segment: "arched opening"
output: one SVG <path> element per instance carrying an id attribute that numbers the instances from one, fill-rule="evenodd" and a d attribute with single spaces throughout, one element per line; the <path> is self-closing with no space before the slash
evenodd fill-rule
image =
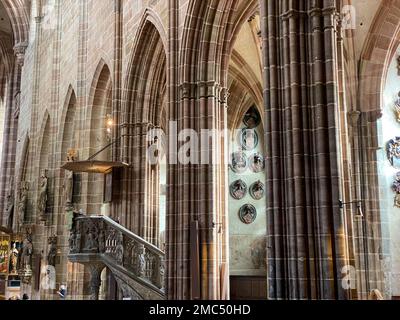
<path id="1" fill-rule="evenodd" d="M 400 285 L 398 280 L 400 277 L 400 251 L 398 245 L 400 239 L 399 235 L 400 225 L 400 142 L 400 88 L 399 83 L 400 79 L 399 66 L 400 48 L 397 48 L 394 55 L 387 68 L 386 77 L 383 92 L 383 100 L 382 115 L 377 122 L 377 139 L 378 147 L 376 153 L 376 157 L 377 181 L 378 185 L 377 189 L 379 200 L 379 212 L 380 224 L 375 226 L 370 217 L 368 221 L 373 231 L 375 236 L 380 238 L 381 244 L 380 252 L 384 275 L 384 292 L 387 299 L 400 299 Z"/>
<path id="2" fill-rule="evenodd" d="M 95 155 L 95 160 L 106 161 L 112 161 L 112 148 L 108 147 L 113 139 L 109 123 L 113 121 L 112 114 L 112 81 L 109 67 L 102 61 L 97 68 L 92 88 L 92 101 L 89 112 L 89 126 L 88 137 L 89 145 L 85 153 L 86 158 Z M 88 173 L 87 195 L 87 213 L 92 214 L 103 214 L 110 215 L 109 203 L 105 196 L 104 182 L 100 175 Z"/>
<path id="3" fill-rule="evenodd" d="M 38 221 L 48 222 L 49 216 L 49 208 L 53 202 L 54 198 L 52 193 L 49 187 L 49 179 L 53 178 L 50 176 L 53 172 L 49 172 L 50 159 L 52 151 L 52 137 L 50 117 L 46 110 L 46 113 L 42 125 L 42 133 L 40 143 L 40 153 L 38 165 L 37 186 L 36 208 L 35 209 L 37 222 Z"/>
<path id="4" fill-rule="evenodd" d="M 81 184 L 80 175 L 64 170 L 59 170 L 59 188 L 57 193 L 58 199 L 58 214 L 55 218 L 57 229 L 57 243 L 60 262 L 56 265 L 57 277 L 57 284 L 65 285 L 70 288 L 71 274 L 68 270 L 73 269 L 74 273 L 78 273 L 82 266 L 72 264 L 68 260 L 68 255 L 70 251 L 68 240 L 70 235 L 70 210 L 79 208 L 74 206 L 81 203 L 80 194 Z M 58 159 L 60 166 L 66 162 L 73 161 L 76 154 L 76 149 L 78 146 L 78 135 L 79 131 L 77 117 L 77 101 L 75 92 L 71 86 L 69 86 L 60 122 L 59 140 L 61 143 L 57 150 L 59 152 Z"/>
<path id="5" fill-rule="evenodd" d="M 15 185 L 12 176 L 7 172 L 7 162 L 11 162 L 12 158 L 9 154 L 10 143 L 9 139 L 13 129 L 9 124 L 13 116 L 13 105 L 14 101 L 13 92 L 13 40 L 14 42 L 11 21 L 6 9 L 0 1 L 0 159 L 2 160 L 0 164 L 0 172 L 3 172 L 2 180 L 4 184 L 0 186 L 0 196 L 2 200 L 0 203 L 0 212 L 6 212 L 3 218 L 2 214 L 3 222 L 0 218 L 0 225 L 11 227 L 15 219 L 13 212 L 9 212 L 7 205 L 14 196 L 14 192 L 13 188 Z"/>
<path id="6" fill-rule="evenodd" d="M 228 126 L 231 131 L 229 152 L 230 156 L 230 163 L 228 171 L 229 185 L 228 213 L 229 217 L 229 259 L 230 281 L 230 298 L 234 300 L 247 299 L 267 299 L 267 256 L 266 245 L 267 241 L 266 190 L 265 158 L 264 123 L 264 106 L 262 92 L 263 85 L 262 74 L 260 20 L 259 13 L 253 13 L 241 26 L 237 34 L 230 58 L 229 71 Z"/>
<path id="7" fill-rule="evenodd" d="M 359 101 L 358 109 L 351 113 L 354 136 L 352 145 L 354 154 L 354 159 L 358 166 L 354 189 L 361 211 L 357 216 L 354 222 L 354 241 L 355 265 L 357 272 L 357 291 L 359 299 L 369 299 L 372 290 L 379 290 L 386 299 L 400 299 L 400 290 L 397 280 L 400 274 L 400 253 L 395 244 L 398 239 L 398 229 L 400 224 L 398 218 L 398 174 L 399 168 L 396 159 L 396 146 L 400 132 L 397 109 L 400 89 L 398 85 L 399 77 L 399 31 L 400 21 L 398 12 L 392 9 L 398 6 L 393 2 L 385 2 L 380 5 L 373 22 L 361 56 L 358 97 Z"/>
<path id="8" fill-rule="evenodd" d="M 150 10 L 146 10 L 135 41 L 136 45 L 129 68 L 126 104 L 123 113 L 123 139 L 125 147 L 123 151 L 123 158 L 128 162 L 133 164 L 132 168 L 124 170 L 123 177 L 124 190 L 125 194 L 118 210 L 122 210 L 125 215 L 122 219 L 122 223 L 144 239 L 163 249 L 165 240 L 165 223 L 167 180 L 167 174 L 165 152 L 165 137 L 168 131 L 167 85 L 167 59 L 165 51 L 165 33 L 157 15 Z"/>

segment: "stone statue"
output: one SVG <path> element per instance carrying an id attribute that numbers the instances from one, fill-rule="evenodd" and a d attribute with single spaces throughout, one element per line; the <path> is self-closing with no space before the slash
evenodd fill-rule
<path id="1" fill-rule="evenodd" d="M 57 237 L 55 236 L 53 236 L 49 238 L 48 243 L 50 247 L 49 248 L 47 259 L 48 261 L 48 265 L 51 266 L 55 267 L 56 263 L 57 247 Z"/>
<path id="2" fill-rule="evenodd" d="M 74 230 L 71 230 L 69 240 L 69 245 L 70 253 L 75 253 L 76 243 L 76 234 Z"/>
<path id="3" fill-rule="evenodd" d="M 24 225 L 25 221 L 25 217 L 27 204 L 27 194 L 28 190 L 27 183 L 22 183 L 22 185 L 20 189 L 18 205 L 17 211 L 18 209 L 18 219 L 19 225 L 20 227 Z"/>
<path id="4" fill-rule="evenodd" d="M 14 198 L 12 190 L 11 189 L 9 193 L 7 196 L 6 212 L 7 222 L 7 228 L 11 230 L 13 226 L 14 212 Z"/>
<path id="5" fill-rule="evenodd" d="M 46 213 L 48 197 L 48 179 L 46 175 L 46 173 L 44 173 L 41 177 L 40 187 L 38 201 L 37 207 L 39 215 L 41 216 L 42 220 L 46 220 Z"/>
<path id="6" fill-rule="evenodd" d="M 145 249 L 143 245 L 141 244 L 139 244 L 136 248 L 134 256 L 135 257 L 134 262 L 134 268 L 135 272 L 138 277 L 143 277 L 145 272 L 145 267 L 146 263 L 145 256 Z"/>
<path id="7" fill-rule="evenodd" d="M 33 252 L 32 235 L 29 230 L 28 232 L 27 230 L 26 236 L 23 242 L 20 267 L 24 270 L 31 270 L 32 258 Z"/>
<path id="8" fill-rule="evenodd" d="M 71 171 L 67 171 L 64 182 L 65 201 L 65 205 L 67 209 L 70 209 L 72 207 L 73 199 L 73 193 L 74 177 L 74 173 Z"/>

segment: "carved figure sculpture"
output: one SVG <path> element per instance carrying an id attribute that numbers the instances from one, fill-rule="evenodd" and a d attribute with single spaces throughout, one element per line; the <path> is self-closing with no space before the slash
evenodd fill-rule
<path id="1" fill-rule="evenodd" d="M 39 215 L 41 216 L 41 221 L 46 220 L 46 213 L 48 197 L 48 179 L 46 175 L 46 173 L 45 173 L 41 176 L 41 180 L 40 184 L 38 202 L 37 207 Z"/>

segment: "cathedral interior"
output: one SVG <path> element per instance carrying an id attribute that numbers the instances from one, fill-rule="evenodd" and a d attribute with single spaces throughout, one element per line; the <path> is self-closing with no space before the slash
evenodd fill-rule
<path id="1" fill-rule="evenodd" d="M 13 300 L 27 296 L 32 300 L 400 300 L 400 0 L 0 0 L 0 300 Z"/>

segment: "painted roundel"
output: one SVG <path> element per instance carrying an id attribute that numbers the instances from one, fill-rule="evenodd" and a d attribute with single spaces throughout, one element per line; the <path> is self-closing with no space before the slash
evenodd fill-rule
<path id="1" fill-rule="evenodd" d="M 254 153 L 250 158 L 249 162 L 251 169 L 254 173 L 258 173 L 263 171 L 265 168 L 265 160 L 263 156 L 259 153 Z"/>
<path id="2" fill-rule="evenodd" d="M 256 208 L 252 205 L 251 204 L 247 204 L 243 206 L 242 206 L 239 211 L 239 217 L 241 221 L 245 224 L 249 225 L 253 223 L 256 220 L 257 216 L 257 212 Z"/>
<path id="3" fill-rule="evenodd" d="M 265 192 L 265 188 L 264 184 L 260 181 L 257 181 L 250 186 L 250 193 L 251 197 L 255 200 L 261 200 L 264 196 Z"/>
<path id="4" fill-rule="evenodd" d="M 259 139 L 257 132 L 253 129 L 243 128 L 240 134 L 240 144 L 244 150 L 249 151 L 251 151 L 258 147 Z"/>
<path id="5" fill-rule="evenodd" d="M 261 116 L 255 105 L 248 110 L 243 119 L 243 122 L 245 126 L 249 129 L 253 129 L 259 126 L 261 122 Z"/>
<path id="6" fill-rule="evenodd" d="M 246 155 L 242 152 L 236 152 L 232 154 L 231 164 L 230 166 L 232 170 L 233 171 L 238 174 L 244 173 L 247 170 L 248 166 L 248 161 Z"/>
<path id="7" fill-rule="evenodd" d="M 240 200 L 244 198 L 247 192 L 247 186 L 245 182 L 241 180 L 237 180 L 231 184 L 230 189 L 230 193 L 233 199 Z"/>

